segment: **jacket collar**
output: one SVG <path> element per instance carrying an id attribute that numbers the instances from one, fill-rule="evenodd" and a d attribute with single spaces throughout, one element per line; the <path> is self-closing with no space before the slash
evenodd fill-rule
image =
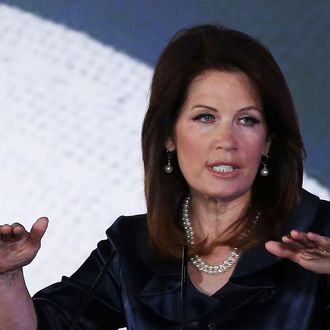
<path id="1" fill-rule="evenodd" d="M 300 231 L 309 231 L 313 223 L 314 219 L 319 207 L 320 202 L 320 198 L 318 196 L 314 195 L 303 189 L 300 195 L 300 201 L 298 206 L 295 211 L 291 220 L 288 224 L 286 231 L 286 233 L 293 229 L 296 229 Z"/>
<path id="2" fill-rule="evenodd" d="M 292 216 L 282 235 L 289 233 L 292 229 L 296 229 L 300 231 L 306 231 L 310 230 L 317 212 L 320 200 L 319 198 L 303 189 L 300 196 L 299 204 Z M 233 278 L 241 277 L 253 273 L 260 271 L 262 269 L 269 267 L 283 259 L 278 257 L 277 257 L 270 253 L 263 247 L 257 247 L 250 250 L 246 253 L 243 253 L 239 260 L 232 277 Z"/>

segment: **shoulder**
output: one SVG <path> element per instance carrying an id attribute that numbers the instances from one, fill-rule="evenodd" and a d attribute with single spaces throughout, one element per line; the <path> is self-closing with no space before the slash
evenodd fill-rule
<path id="1" fill-rule="evenodd" d="M 315 217 L 314 224 L 315 231 L 326 236 L 330 237 L 330 202 L 325 200 L 320 200 L 318 211 Z"/>
<path id="2" fill-rule="evenodd" d="M 124 236 L 131 236 L 132 234 L 146 230 L 147 226 L 146 214 L 138 214 L 140 215 L 125 216 L 121 216 L 115 220 L 113 224 L 108 228 L 106 232 L 108 237 L 110 236 L 113 237 L 117 235 Z"/>
<path id="3" fill-rule="evenodd" d="M 320 209 L 324 215 L 328 216 L 329 218 L 330 216 L 330 201 L 324 200 L 320 200 Z"/>
<path id="4" fill-rule="evenodd" d="M 146 214 L 138 214 L 140 215 L 126 216 L 121 216 L 107 229 L 106 233 L 107 237 L 114 249 L 119 250 L 125 249 L 129 246 L 136 246 L 138 242 L 144 241 L 142 242 L 148 241 L 148 237 L 147 220 Z"/>
<path id="5" fill-rule="evenodd" d="M 305 190 L 302 191 L 301 199 L 299 207 L 300 211 L 301 219 L 305 218 L 305 219 L 309 217 L 312 218 L 311 226 L 310 230 L 328 236 L 330 235 L 330 202 L 328 201 L 319 199 L 317 196 Z"/>

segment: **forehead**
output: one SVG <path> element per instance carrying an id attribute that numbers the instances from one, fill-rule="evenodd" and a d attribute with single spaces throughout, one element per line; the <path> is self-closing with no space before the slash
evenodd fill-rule
<path id="1" fill-rule="evenodd" d="M 260 97 L 256 87 L 249 77 L 244 73 L 240 71 L 229 71 L 207 70 L 196 76 L 188 87 L 186 97 L 186 101 L 192 101 L 198 99 L 202 101 L 210 101 L 214 100 L 228 102 L 250 102 L 260 104 Z"/>

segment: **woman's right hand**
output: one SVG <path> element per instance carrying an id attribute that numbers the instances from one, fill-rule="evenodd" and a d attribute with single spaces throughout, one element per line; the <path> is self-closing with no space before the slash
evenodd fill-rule
<path id="1" fill-rule="evenodd" d="M 34 259 L 40 247 L 42 238 L 48 226 L 48 218 L 44 217 L 40 217 L 33 225 L 29 233 L 21 224 L 17 223 L 10 225 L 0 225 L 0 275 L 14 270 L 19 269 L 28 264 Z"/>

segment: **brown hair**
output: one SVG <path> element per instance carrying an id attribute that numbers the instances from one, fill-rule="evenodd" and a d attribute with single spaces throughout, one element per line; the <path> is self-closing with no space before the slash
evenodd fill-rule
<path id="1" fill-rule="evenodd" d="M 168 259 L 179 258 L 185 240 L 185 236 L 181 225 L 180 214 L 183 199 L 189 192 L 188 186 L 180 170 L 175 154 L 172 160 L 174 171 L 170 174 L 165 174 L 163 167 L 167 163 L 165 141 L 173 132 L 176 121 L 190 84 L 194 78 L 205 70 L 214 69 L 222 71 L 240 71 L 246 74 L 256 87 L 261 99 L 269 137 L 272 141 L 267 166 L 271 175 L 267 177 L 257 176 L 253 184 L 251 204 L 245 215 L 231 228 L 233 235 L 225 243 L 245 249 L 279 236 L 288 218 L 297 204 L 302 183 L 304 148 L 291 95 L 280 69 L 269 51 L 260 43 L 244 33 L 220 26 L 210 25 L 203 25 L 181 30 L 175 34 L 161 55 L 156 65 L 151 86 L 150 103 L 144 120 L 142 132 L 142 146 L 145 175 L 145 188 L 148 226 L 151 243 L 156 252 L 161 256 Z M 253 219 L 259 210 L 263 215 L 253 235 L 246 239 L 239 239 L 234 234 L 237 228 L 241 229 L 252 225 L 245 219 Z M 203 246 L 198 246 L 199 252 L 203 252 Z"/>

